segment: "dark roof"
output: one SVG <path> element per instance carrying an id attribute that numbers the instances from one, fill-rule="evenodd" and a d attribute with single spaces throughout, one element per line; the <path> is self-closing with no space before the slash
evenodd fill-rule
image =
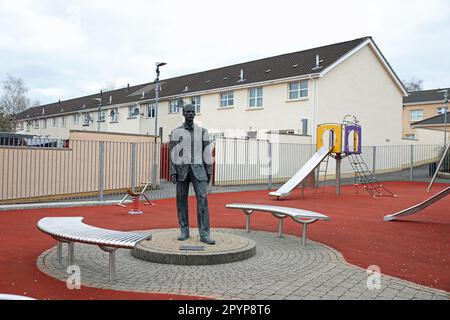
<path id="1" fill-rule="evenodd" d="M 365 37 L 349 41 L 306 50 L 257 60 L 172 78 L 161 81 L 161 98 L 197 92 L 212 89 L 224 88 L 242 84 L 247 84 L 318 73 L 322 71 L 337 61 L 346 54 L 371 37 Z M 68 100 L 28 109 L 16 116 L 16 120 L 46 116 L 83 110 L 82 105 L 87 109 L 98 107 L 98 103 L 92 99 L 101 97 L 99 93 L 92 95 Z M 146 91 L 145 100 L 155 98 L 154 83 L 147 83 L 128 88 L 124 88 L 108 92 L 104 92 L 102 96 L 102 104 L 106 107 L 109 103 L 109 97 L 112 96 L 112 105 L 142 101 L 141 92 Z M 322 61 L 320 69 L 314 70 L 317 53 Z M 239 76 L 242 68 L 245 81 L 239 82 Z M 41 113 L 44 108 L 45 114 Z M 188 91 L 184 91 L 187 86 Z"/>
<path id="2" fill-rule="evenodd" d="M 444 101 L 444 93 L 438 91 L 443 90 L 444 89 L 431 89 L 433 90 L 428 90 L 409 92 L 409 96 L 408 97 L 404 97 L 404 103 L 416 103 L 425 102 L 440 101 Z M 450 88 L 447 88 L 449 91 L 450 93 Z"/>
<path id="3" fill-rule="evenodd" d="M 411 126 L 422 125 L 444 125 L 445 123 L 445 116 L 446 115 L 442 114 L 440 115 L 439 115 L 429 118 L 416 122 L 412 123 Z M 447 113 L 447 124 L 450 125 L 450 113 Z"/>

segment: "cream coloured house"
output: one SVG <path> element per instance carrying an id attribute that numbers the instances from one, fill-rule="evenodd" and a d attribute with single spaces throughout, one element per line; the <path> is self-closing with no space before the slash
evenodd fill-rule
<path id="1" fill-rule="evenodd" d="M 427 119 L 435 119 L 438 115 L 443 114 L 445 108 L 444 91 L 446 89 L 433 89 L 429 90 L 410 92 L 408 97 L 404 97 L 403 110 L 403 135 L 404 139 L 416 141 L 420 143 L 439 143 L 443 138 L 443 134 L 438 132 L 443 130 L 441 129 L 434 129 L 434 127 L 425 125 L 413 127 L 413 124 L 420 122 Z M 450 93 L 450 88 L 447 88 L 448 92 Z"/>
<path id="2" fill-rule="evenodd" d="M 182 123 L 183 117 L 178 107 L 183 103 L 195 103 L 198 113 L 196 121 L 209 130 L 211 134 L 220 136 L 260 138 L 268 132 L 277 131 L 288 133 L 300 143 L 316 143 L 315 129 L 318 124 L 329 122 L 341 122 L 346 115 L 355 115 L 363 127 L 363 144 L 368 145 L 402 144 L 402 108 L 403 98 L 407 93 L 401 82 L 371 37 L 367 37 L 349 41 L 191 74 L 169 79 L 161 80 L 161 89 L 158 107 L 158 127 L 162 132 L 163 141 L 167 141 L 170 131 Z M 155 84 L 149 83 L 139 85 L 33 108 L 17 115 L 18 130 L 23 133 L 68 139 L 70 130 L 92 130 L 153 135 L 155 131 Z"/>

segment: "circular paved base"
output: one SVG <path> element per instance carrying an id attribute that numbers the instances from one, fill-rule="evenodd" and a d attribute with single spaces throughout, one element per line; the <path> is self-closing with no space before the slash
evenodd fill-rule
<path id="1" fill-rule="evenodd" d="M 130 250 L 121 249 L 117 251 L 116 266 L 116 281 L 108 282 L 108 254 L 95 246 L 91 245 L 76 243 L 74 264 L 80 267 L 81 287 L 86 286 L 111 290 L 189 295 L 221 299 L 263 300 L 304 299 L 449 299 L 450 295 L 445 292 L 421 286 L 385 275 L 381 275 L 381 289 L 370 290 L 367 286 L 368 274 L 366 270 L 347 264 L 338 252 L 322 244 L 309 240 L 306 247 L 302 246 L 299 236 L 286 235 L 281 239 L 274 233 L 259 231 L 246 232 L 238 229 L 215 229 L 215 233 L 225 233 L 250 238 L 258 244 L 258 250 L 253 258 L 233 263 L 214 265 L 202 265 L 198 266 L 161 264 L 144 261 L 135 258 L 130 254 Z M 70 275 L 67 271 L 67 244 L 63 248 L 64 259 L 62 263 L 58 261 L 55 247 L 45 251 L 37 258 L 37 267 L 45 274 L 65 282 Z"/>
<path id="2" fill-rule="evenodd" d="M 179 231 L 171 229 L 167 230 L 162 229 L 152 232 L 152 240 L 142 242 L 132 251 L 132 255 L 136 258 L 147 261 L 164 264 L 187 265 L 210 265 L 227 263 L 241 261 L 253 257 L 256 253 L 256 244 L 253 240 L 240 236 L 232 234 L 219 232 L 212 232 L 210 237 L 216 241 L 216 245 L 210 245 L 200 242 L 198 231 L 197 229 L 191 229 L 190 232 L 191 237 L 184 241 L 178 241 Z"/>

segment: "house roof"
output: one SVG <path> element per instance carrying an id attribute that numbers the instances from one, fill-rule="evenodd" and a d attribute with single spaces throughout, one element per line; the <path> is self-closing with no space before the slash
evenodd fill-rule
<path id="1" fill-rule="evenodd" d="M 370 36 L 353 40 L 301 51 L 271 57 L 200 72 L 167 79 L 160 81 L 161 85 L 160 99 L 176 96 L 194 94 L 198 92 L 250 84 L 317 74 L 324 70 L 328 70 L 338 63 L 353 51 L 365 43 L 372 41 Z M 28 109 L 16 116 L 16 120 L 31 119 L 41 117 L 81 111 L 98 107 L 98 102 L 93 100 L 100 97 L 99 93 L 91 95 L 49 104 Z M 123 88 L 103 93 L 101 97 L 103 106 L 131 103 L 150 100 L 155 98 L 155 83 L 147 83 L 127 88 Z M 317 54 L 322 61 L 319 69 L 315 69 Z M 244 81 L 239 81 L 241 70 L 243 70 Z M 113 102 L 109 104 L 110 96 Z"/>
<path id="2" fill-rule="evenodd" d="M 444 90 L 442 89 L 433 89 L 431 90 L 425 90 L 419 91 L 409 92 L 409 96 L 404 98 L 404 104 L 416 103 L 433 102 L 444 102 L 444 93 L 438 91 Z M 445 88 L 448 89 L 450 93 L 450 88 Z"/>
<path id="3" fill-rule="evenodd" d="M 445 116 L 446 115 L 442 114 L 436 116 L 419 121 L 411 124 L 411 128 L 425 128 L 435 130 L 443 131 L 444 129 L 445 123 Z M 449 131 L 450 133 L 450 113 L 447 113 L 447 131 Z"/>

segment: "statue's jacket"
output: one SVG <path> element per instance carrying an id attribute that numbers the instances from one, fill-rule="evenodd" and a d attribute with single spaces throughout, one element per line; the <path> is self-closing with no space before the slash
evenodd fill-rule
<path id="1" fill-rule="evenodd" d="M 191 127 L 184 123 L 179 127 L 178 127 L 171 132 L 169 146 L 170 172 L 170 176 L 177 174 L 177 181 L 186 181 L 190 166 L 195 177 L 199 181 L 208 181 L 208 175 L 212 176 L 212 146 L 208 131 L 206 129 L 196 125 L 195 124 Z"/>

